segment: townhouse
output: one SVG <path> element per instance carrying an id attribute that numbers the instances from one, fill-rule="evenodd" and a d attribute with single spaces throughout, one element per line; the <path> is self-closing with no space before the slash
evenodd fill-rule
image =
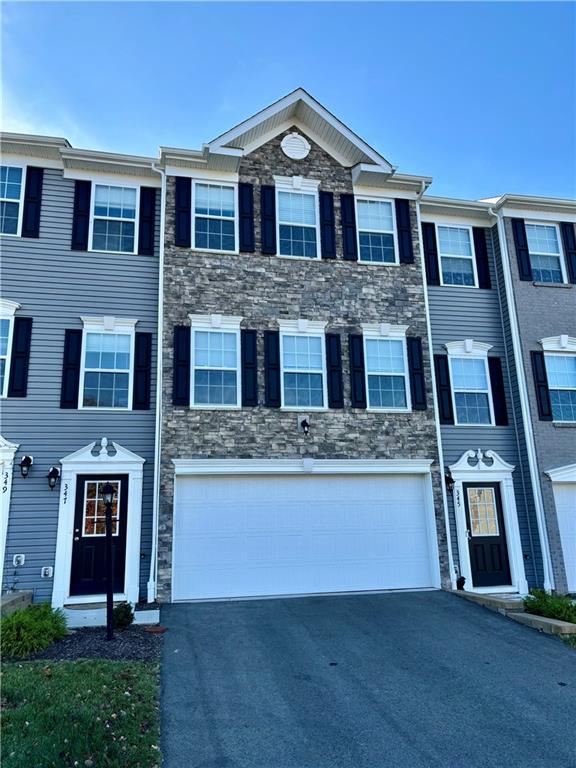
<path id="1" fill-rule="evenodd" d="M 158 159 L 72 149 L 66 140 L 3 134 L 1 191 L 2 303 L 2 423 L 1 427 L 3 590 L 27 589 L 56 606 L 99 602 L 104 591 L 101 485 L 107 478 L 115 483 L 116 598 L 169 601 L 413 588 L 455 588 L 522 593 L 535 586 L 574 591 L 576 504 L 575 468 L 576 376 L 574 201 L 506 197 L 483 201 L 446 200 L 429 195 L 430 177 L 403 174 L 301 88 L 196 150 L 161 147 Z"/>

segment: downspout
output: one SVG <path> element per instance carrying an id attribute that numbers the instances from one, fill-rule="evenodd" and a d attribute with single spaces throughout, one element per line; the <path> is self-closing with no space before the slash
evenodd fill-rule
<path id="1" fill-rule="evenodd" d="M 495 213 L 492 207 L 487 211 L 497 219 L 498 233 L 502 258 L 502 266 L 507 304 L 509 309 L 509 317 L 514 358 L 517 375 L 522 416 L 525 431 L 529 470 L 532 486 L 535 509 L 542 556 L 544 579 L 544 589 L 549 592 L 555 588 L 548 535 L 545 520 L 543 499 L 539 477 L 534 436 L 532 425 L 527 386 L 523 362 L 510 262 L 504 222 L 501 211 Z"/>
<path id="2" fill-rule="evenodd" d="M 447 543 L 448 559 L 451 587 L 455 591 L 457 575 L 455 569 L 452 548 L 452 541 L 444 474 L 444 461 L 437 398 L 436 381 L 434 366 L 433 350 L 428 296 L 423 254 L 423 241 L 420 210 L 420 201 L 426 189 L 426 184 L 422 180 L 421 189 L 416 198 L 416 209 L 420 246 L 421 250 L 420 257 L 427 329 L 427 337 L 429 350 L 435 426 L 441 479 L 441 487 Z"/>
<path id="3" fill-rule="evenodd" d="M 157 350 L 156 397 L 155 430 L 153 503 L 152 532 L 152 542 L 149 578 L 147 584 L 147 600 L 149 604 L 155 602 L 157 589 L 157 569 L 158 531 L 160 496 L 160 476 L 162 405 L 162 388 L 163 334 L 163 288 L 165 228 L 166 194 L 166 172 L 154 162 L 152 166 L 153 170 L 160 174 L 162 179 L 161 190 L 160 234 L 159 253 L 158 288 Z"/>

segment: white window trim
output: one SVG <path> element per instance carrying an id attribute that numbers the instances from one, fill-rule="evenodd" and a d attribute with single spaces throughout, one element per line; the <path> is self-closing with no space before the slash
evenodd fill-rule
<path id="1" fill-rule="evenodd" d="M 133 401 L 134 363 L 135 349 L 135 326 L 139 320 L 111 317 L 113 316 L 95 317 L 82 316 L 83 330 L 81 357 L 81 364 L 78 409 L 87 411 L 106 412 L 132 411 Z M 87 333 L 99 333 L 122 334 L 131 336 L 129 381 L 128 386 L 128 407 L 116 407 L 84 406 L 83 401 L 84 391 L 86 343 Z"/>
<path id="2" fill-rule="evenodd" d="M 473 227 L 468 224 L 440 221 L 442 222 L 435 222 L 437 242 L 440 279 L 440 285 L 444 287 L 454 288 L 477 289 L 479 284 L 478 280 L 476 256 L 473 234 Z M 466 229 L 469 233 L 471 249 L 471 257 L 465 256 L 457 256 L 449 254 L 442 254 L 440 247 L 439 227 L 449 228 Z M 446 258 L 468 258 L 472 260 L 474 284 L 469 286 L 463 285 L 457 285 L 444 282 L 443 277 L 442 260 L 443 256 Z"/>
<path id="3" fill-rule="evenodd" d="M 370 196 L 366 195 L 354 195 L 355 202 L 356 232 L 358 263 L 379 266 L 395 266 L 400 265 L 398 240 L 397 235 L 396 209 L 395 200 L 374 195 Z M 390 203 L 392 210 L 393 230 L 361 230 L 359 225 L 358 206 L 358 201 L 381 202 Z M 378 234 L 392 234 L 394 245 L 394 262 L 380 262 L 367 260 L 363 260 L 360 256 L 361 252 L 360 247 L 360 231 L 365 232 L 374 232 Z"/>
<path id="4" fill-rule="evenodd" d="M 379 412 L 406 413 L 412 411 L 410 382 L 406 338 L 406 333 L 409 327 L 408 325 L 398 325 L 394 326 L 387 323 L 363 323 L 361 327 L 363 332 L 363 344 L 365 384 L 368 411 Z M 404 374 L 406 398 L 406 407 L 402 408 L 381 407 L 377 407 L 369 405 L 368 372 L 366 341 L 369 339 L 386 340 L 402 340 L 404 364 Z M 400 374 L 392 373 L 389 374 L 383 373 L 380 375 L 391 375 L 400 376 Z"/>
<path id="5" fill-rule="evenodd" d="M 192 178 L 192 197 L 191 202 L 192 224 L 192 231 L 191 235 L 192 243 L 192 250 L 205 253 L 226 254 L 239 254 L 239 216 L 238 183 L 222 179 L 208 177 L 210 178 Z M 234 192 L 234 215 L 233 219 L 229 217 L 213 216 L 205 214 L 197 214 L 201 218 L 216 219 L 234 222 L 234 250 L 223 250 L 207 248 L 203 248 L 196 246 L 195 220 L 197 215 L 195 210 L 196 198 L 196 187 L 199 185 L 209 185 L 232 188 Z"/>
<path id="6" fill-rule="evenodd" d="M 547 337 L 540 340 L 540 343 L 543 349 L 545 358 L 545 367 L 546 365 L 546 357 L 559 356 L 572 356 L 576 355 L 576 338 L 568 336 L 567 334 L 563 334 L 553 337 Z M 559 424 L 566 424 L 575 425 L 576 421 L 572 420 L 563 420 L 554 418 L 552 423 Z M 566 391 L 574 391 L 575 387 L 551 387 L 549 384 L 549 390 Z"/>
<path id="7" fill-rule="evenodd" d="M 200 410 L 239 410 L 242 405 L 242 379 L 240 333 L 240 326 L 243 316 L 229 316 L 217 314 L 203 315 L 189 314 L 191 330 L 190 402 L 190 408 Z M 195 347 L 194 336 L 194 331 L 221 332 L 234 333 L 236 337 L 236 346 L 237 364 L 236 368 L 237 380 L 237 393 L 236 404 L 194 404 Z M 221 370 L 233 370 L 231 369 L 217 369 Z"/>
<path id="8" fill-rule="evenodd" d="M 18 212 L 18 216 L 17 233 L 0 233 L 0 236 L 7 237 L 20 237 L 21 233 L 23 217 L 23 209 L 24 195 L 27 172 L 27 166 L 17 162 L 7 162 L 5 161 L 0 163 L 1 165 L 12 168 L 18 168 L 22 170 L 22 176 L 20 193 L 20 197 L 18 201 L 7 198 L 0 198 L 1 202 L 18 202 L 19 207 Z"/>
<path id="9" fill-rule="evenodd" d="M 448 361 L 449 365 L 451 397 L 454 416 L 454 425 L 464 427 L 491 427 L 495 426 L 495 418 L 490 373 L 488 363 L 488 351 L 492 349 L 492 345 L 487 344 L 470 339 L 466 339 L 462 341 L 450 342 L 444 345 L 448 353 Z M 484 365 L 487 384 L 487 389 L 490 417 L 490 422 L 477 424 L 465 422 L 461 424 L 458 420 L 455 393 L 454 378 L 452 368 L 452 362 L 455 358 L 470 359 L 479 359 L 484 361 Z M 459 388 L 458 392 L 484 392 L 479 390 L 460 390 Z"/>
<path id="10" fill-rule="evenodd" d="M 308 262 L 320 261 L 322 257 L 321 252 L 320 225 L 319 195 L 318 193 L 320 181 L 308 179 L 300 176 L 287 177 L 283 176 L 274 176 L 275 188 L 276 226 L 277 257 L 295 260 L 300 260 Z M 295 256 L 280 253 L 280 227 L 279 204 L 279 192 L 299 193 L 304 194 L 313 195 L 315 200 L 316 234 L 316 255 L 314 258 L 303 256 Z M 300 226 L 287 222 L 281 222 L 289 226 Z M 311 228 L 311 225 L 302 225 Z"/>
<path id="11" fill-rule="evenodd" d="M 115 178 L 103 177 L 102 178 L 91 178 L 91 191 L 90 212 L 88 242 L 88 251 L 98 253 L 106 253 L 119 256 L 126 255 L 135 255 L 138 253 L 140 197 L 142 183 Z M 98 249 L 93 248 L 93 231 L 95 218 L 115 221 L 130 222 L 132 219 L 127 219 L 112 217 L 95 216 L 96 185 L 124 188 L 131 188 L 136 190 L 136 203 L 134 223 L 134 247 L 132 251 L 114 251 Z"/>
<path id="12" fill-rule="evenodd" d="M 316 412 L 328 410 L 328 400 L 326 358 L 325 331 L 328 321 L 312 321 L 304 319 L 298 319 L 294 320 L 278 320 L 280 344 L 280 374 L 281 396 L 281 410 L 294 411 L 300 412 L 307 411 L 312 411 Z M 323 390 L 323 406 L 299 406 L 285 405 L 284 400 L 284 377 L 283 340 L 285 335 L 292 336 L 315 336 L 321 339 L 322 360 L 323 366 L 322 372 Z"/>
<path id="13" fill-rule="evenodd" d="M 531 220 L 525 220 L 524 225 L 545 226 L 550 226 L 554 228 L 556 232 L 557 241 L 559 248 L 558 256 L 562 275 L 562 284 L 565 284 L 569 282 L 567 272 L 562 238 L 559 226 L 556 222 Z M 526 241 L 528 249 L 529 259 L 532 255 L 537 256 L 555 256 L 555 254 L 536 252 L 531 251 L 528 243 L 528 239 L 526 236 Z M 559 283 L 548 283 L 552 285 Z M 532 263 L 530 262 L 531 270 L 532 268 Z"/>
<path id="14" fill-rule="evenodd" d="M 0 319 L 9 320 L 9 328 L 7 344 L 5 372 L 2 390 L 0 393 L 0 400 L 7 397 L 9 377 L 10 377 L 14 322 L 15 313 L 22 306 L 16 302 L 5 299 L 0 299 Z"/>

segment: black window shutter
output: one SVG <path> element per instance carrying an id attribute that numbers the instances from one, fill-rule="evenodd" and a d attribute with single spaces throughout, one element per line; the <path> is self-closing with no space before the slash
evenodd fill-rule
<path id="1" fill-rule="evenodd" d="M 491 284 L 490 273 L 485 229 L 480 227 L 473 227 L 473 236 L 479 289 L 491 289 Z"/>
<path id="2" fill-rule="evenodd" d="M 571 283 L 576 284 L 576 231 L 573 223 L 569 222 L 562 222 L 560 224 L 564 249 L 564 253 L 568 272 L 568 278 Z"/>
<path id="3" fill-rule="evenodd" d="M 254 213 L 253 190 L 253 185 L 249 183 L 239 183 L 239 250 L 242 252 L 254 252 L 255 248 L 254 231 Z"/>
<path id="4" fill-rule="evenodd" d="M 32 326 L 32 318 L 22 317 L 16 317 L 14 321 L 11 355 L 11 361 L 8 388 L 8 397 L 26 397 L 27 393 L 27 386 L 29 363 Z"/>
<path id="5" fill-rule="evenodd" d="M 439 411 L 439 419 L 441 424 L 454 424 L 454 417 L 451 394 L 451 388 L 449 368 L 447 355 L 435 354 L 434 359 L 437 392 Z"/>
<path id="6" fill-rule="evenodd" d="M 429 285 L 440 286 L 439 260 L 436 236 L 436 228 L 434 223 L 428 222 L 422 222 L 422 229 L 423 245 L 427 284 Z"/>
<path id="7" fill-rule="evenodd" d="M 281 403 L 281 394 L 280 375 L 281 377 L 280 361 L 279 332 L 275 331 L 265 331 L 264 335 L 265 367 L 265 405 L 269 407 L 280 407 Z"/>
<path id="8" fill-rule="evenodd" d="M 350 368 L 351 378 L 351 406 L 357 408 L 367 408 L 364 356 L 363 341 L 363 334 L 349 334 L 349 341 Z"/>
<path id="9" fill-rule="evenodd" d="M 244 329 L 241 332 L 241 360 L 242 406 L 253 407 L 258 405 L 257 362 L 257 331 Z"/>
<path id="10" fill-rule="evenodd" d="M 336 259 L 335 229 L 334 202 L 334 197 L 332 192 L 324 191 L 319 191 L 319 198 L 320 220 L 321 244 L 321 254 L 323 259 Z"/>
<path id="11" fill-rule="evenodd" d="M 91 191 L 91 181 L 76 180 L 75 187 L 73 218 L 71 246 L 71 250 L 88 251 Z"/>
<path id="12" fill-rule="evenodd" d="M 497 357 L 488 357 L 488 364 L 491 384 L 495 421 L 496 425 L 501 426 L 508 426 L 508 421 L 507 411 L 502 364 L 501 359 Z"/>
<path id="13" fill-rule="evenodd" d="M 78 409 L 80 377 L 82 345 L 82 330 L 72 329 L 66 329 L 65 334 L 60 407 L 68 409 Z"/>
<path id="14" fill-rule="evenodd" d="M 525 281 L 531 281 L 533 279 L 528 246 L 524 220 L 522 219 L 512 219 L 512 227 L 520 280 Z"/>
<path id="15" fill-rule="evenodd" d="M 43 177 L 43 169 L 41 168 L 28 166 L 26 173 L 26 179 L 23 210 L 22 230 L 21 237 L 39 238 L 39 233 L 42 195 Z"/>
<path id="16" fill-rule="evenodd" d="M 400 199 L 396 199 L 395 202 L 397 235 L 399 247 L 399 259 L 400 263 L 414 263 L 414 257 L 410 217 L 410 209 L 408 200 Z"/>
<path id="17" fill-rule="evenodd" d="M 343 243 L 343 256 L 345 260 L 355 261 L 358 259 L 356 230 L 355 203 L 353 194 L 343 194 L 340 196 L 341 208 L 341 219 Z"/>
<path id="18" fill-rule="evenodd" d="M 531 351 L 531 357 L 535 387 L 539 418 L 542 421 L 552 421 L 553 417 L 544 356 L 544 352 Z"/>
<path id="19" fill-rule="evenodd" d="M 264 254 L 276 254 L 277 250 L 276 237 L 276 224 L 275 187 L 268 185 L 261 185 L 261 252 Z"/>
<path id="20" fill-rule="evenodd" d="M 175 177 L 175 244 L 180 247 L 191 248 L 191 198 L 192 182 L 190 178 L 182 177 Z"/>
<path id="21" fill-rule="evenodd" d="M 331 333 L 327 333 L 325 337 L 326 345 L 327 371 L 328 408 L 336 408 L 340 409 L 344 407 L 341 348 L 341 339 L 340 334 Z"/>
<path id="22" fill-rule="evenodd" d="M 190 405 L 191 350 L 191 328 L 188 326 L 174 326 L 174 350 L 173 373 L 173 405 Z"/>
<path id="23" fill-rule="evenodd" d="M 407 353 L 409 369 L 410 384 L 412 404 L 412 410 L 427 410 L 427 405 L 426 390 L 423 361 L 422 344 L 420 337 L 407 337 Z"/>
<path id="24" fill-rule="evenodd" d="M 150 410 L 152 351 L 152 333 L 138 332 L 135 335 L 135 351 L 134 370 L 133 399 L 132 406 L 133 410 Z"/>
<path id="25" fill-rule="evenodd" d="M 141 187 L 140 194 L 139 226 L 138 247 L 138 255 L 152 256 L 154 252 L 155 224 L 156 210 L 156 189 L 152 187 Z"/>

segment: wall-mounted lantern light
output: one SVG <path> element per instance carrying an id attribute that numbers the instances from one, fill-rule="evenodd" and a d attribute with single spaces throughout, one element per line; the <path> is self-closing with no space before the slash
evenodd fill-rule
<path id="1" fill-rule="evenodd" d="M 451 474 L 448 470 L 447 471 L 446 469 L 444 478 L 447 491 L 450 493 L 453 491 L 455 485 L 455 481 Z"/>
<path id="2" fill-rule="evenodd" d="M 22 457 L 20 464 L 20 469 L 22 477 L 25 478 L 28 476 L 30 469 L 33 464 L 33 457 L 28 455 Z"/>
<path id="3" fill-rule="evenodd" d="M 60 471 L 57 467 L 51 466 L 47 475 L 49 488 L 52 490 L 54 489 L 58 480 L 60 476 Z"/>
<path id="4" fill-rule="evenodd" d="M 309 420 L 305 418 L 300 422 L 300 426 L 302 430 L 305 435 L 308 435 L 310 430 L 310 425 Z"/>

